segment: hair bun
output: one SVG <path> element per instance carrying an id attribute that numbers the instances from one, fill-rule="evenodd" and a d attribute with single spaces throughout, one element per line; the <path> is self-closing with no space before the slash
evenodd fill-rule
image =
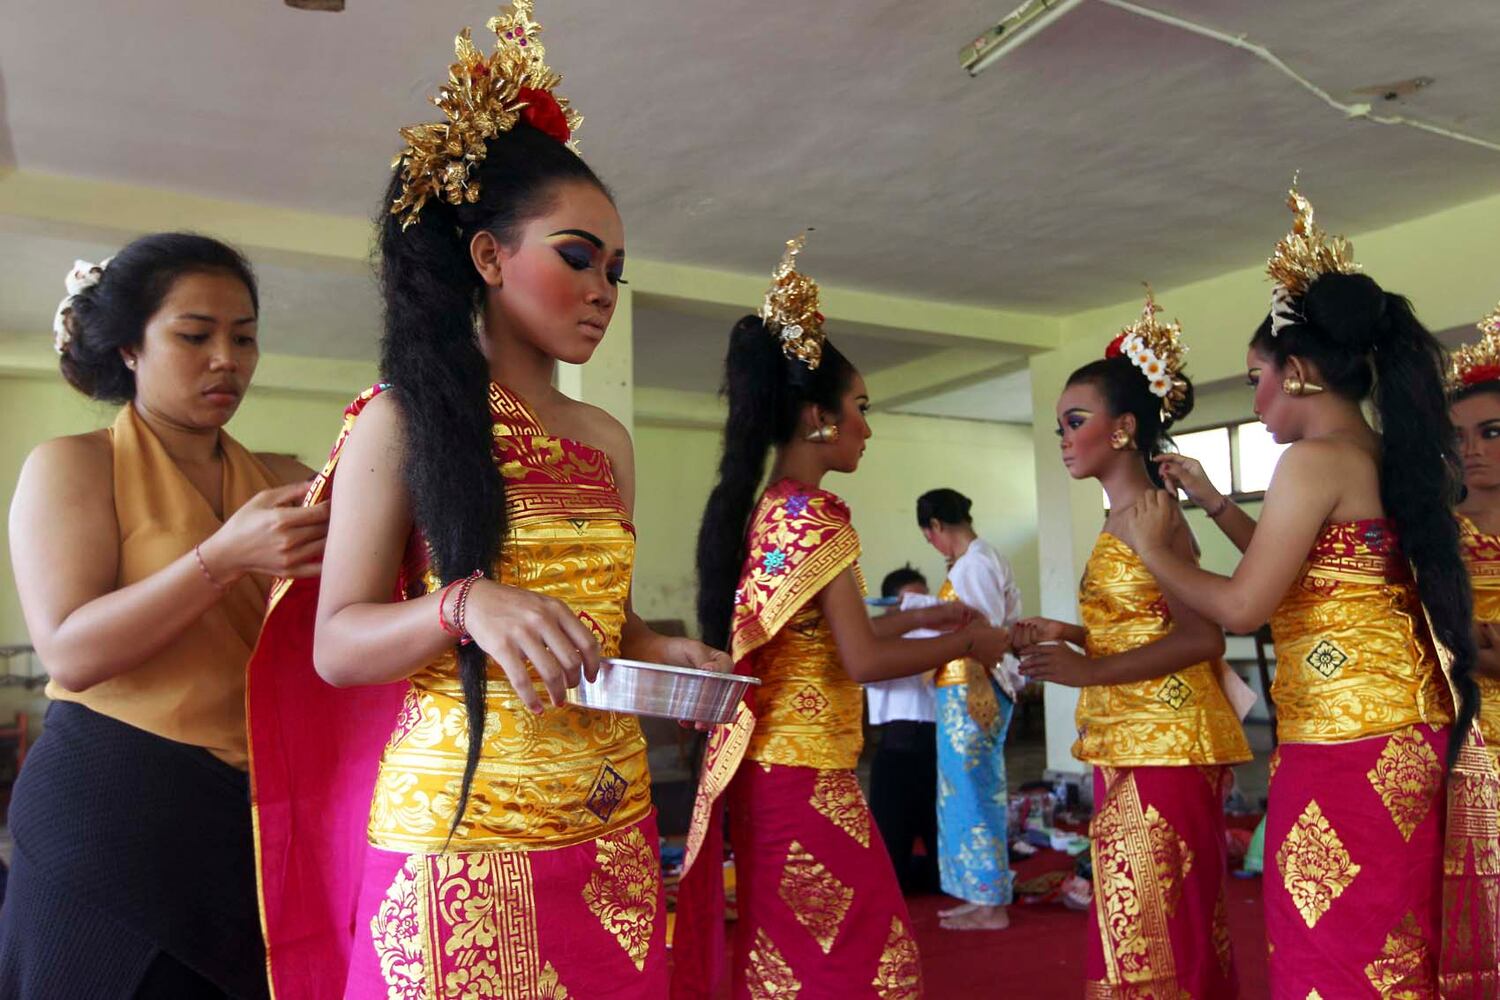
<path id="1" fill-rule="evenodd" d="M 1352 353 L 1365 354 L 1390 337 L 1391 327 L 1387 315 L 1387 293 L 1367 274 L 1328 273 L 1311 283 L 1303 298 L 1303 309 L 1307 322 L 1339 348 Z"/>

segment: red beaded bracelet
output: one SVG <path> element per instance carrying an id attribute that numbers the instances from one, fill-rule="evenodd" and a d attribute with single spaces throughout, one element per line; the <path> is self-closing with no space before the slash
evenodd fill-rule
<path id="1" fill-rule="evenodd" d="M 439 623 L 444 632 L 460 640 L 465 636 L 462 630 L 449 623 L 444 613 L 444 609 L 447 603 L 448 596 L 453 589 L 464 583 L 463 578 L 450 582 L 441 593 L 438 609 L 438 617 Z"/>
<path id="2" fill-rule="evenodd" d="M 459 645 L 468 645 L 473 641 L 466 628 L 466 614 L 468 597 L 475 582 L 482 577 L 481 571 L 475 570 L 472 574 L 460 581 L 456 581 L 458 589 L 453 616 L 453 625 L 459 638 Z"/>

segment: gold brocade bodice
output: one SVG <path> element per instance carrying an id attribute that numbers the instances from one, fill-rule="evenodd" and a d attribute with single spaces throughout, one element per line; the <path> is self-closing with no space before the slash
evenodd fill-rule
<path id="1" fill-rule="evenodd" d="M 1251 754 L 1242 728 L 1219 683 L 1215 665 L 1205 661 L 1157 678 L 1120 684 L 1083 687 L 1075 714 L 1080 736 L 1071 751 L 1079 760 L 1113 766 L 1166 766 L 1228 764 L 1250 760 Z M 1091 657 L 1110 656 L 1143 646 L 1167 636 L 1172 627 L 1168 605 L 1157 584 L 1136 553 L 1118 537 L 1102 532 L 1087 563 L 1080 590 L 1080 611 L 1087 635 L 1086 652 Z"/>
<path id="2" fill-rule="evenodd" d="M 752 654 L 752 672 L 763 681 L 755 692 L 756 722 L 746 758 L 765 763 L 833 769 L 854 769 L 862 747 L 863 691 L 844 671 L 831 632 L 816 602 L 809 602 L 772 639 Z"/>
<path id="3" fill-rule="evenodd" d="M 1278 667 L 1272 691 L 1277 713 L 1279 738 L 1284 742 L 1333 743 L 1383 735 L 1417 723 L 1444 725 L 1453 720 L 1452 700 L 1426 626 L 1414 579 L 1388 520 L 1328 523 L 1321 531 L 1298 578 L 1271 618 Z"/>
<path id="4" fill-rule="evenodd" d="M 763 763 L 831 769 L 853 769 L 862 748 L 863 692 L 844 669 L 832 634 L 816 600 L 818 594 L 845 570 L 852 570 L 863 589 L 858 563 L 859 543 L 847 506 L 834 494 L 787 479 L 772 484 L 759 501 L 747 531 L 746 558 L 738 587 L 732 630 L 732 649 L 737 671 L 759 677 L 763 683 L 751 695 L 755 719 L 744 757 Z"/>
<path id="5" fill-rule="evenodd" d="M 1478 621 L 1500 623 L 1500 537 L 1483 533 L 1469 518 L 1459 515 L 1461 549 L 1464 560 L 1469 570 L 1473 592 L 1474 614 Z M 1500 759 L 1500 680 L 1475 674 L 1481 697 L 1478 724 L 1488 749 Z"/>
<path id="6" fill-rule="evenodd" d="M 533 679 L 547 708 L 535 716 L 524 707 L 493 660 L 489 665 L 484 746 L 465 817 L 450 845 L 452 849 L 542 849 L 576 844 L 640 820 L 650 809 L 650 782 L 644 738 L 634 716 L 550 704 L 540 682 Z M 618 654 L 633 566 L 634 535 L 605 454 L 578 442 L 547 436 L 517 396 L 492 386 L 496 449 L 505 481 L 509 528 L 494 574 L 500 582 L 551 596 L 565 602 L 594 633 L 605 657 Z M 465 712 L 455 653 L 451 651 L 414 673 L 395 732 L 382 758 L 370 815 L 369 839 L 376 846 L 409 852 L 442 850 L 456 806 L 468 744 Z M 432 592 L 440 583 L 425 571 L 413 590 Z"/>
<path id="7" fill-rule="evenodd" d="M 960 658 L 946 662 L 934 675 L 934 685 L 938 687 L 958 686 L 966 683 L 970 674 L 970 665 L 977 662 L 970 659 Z M 945 601 L 955 601 L 959 599 L 951 580 L 945 580 L 939 590 L 938 598 Z"/>

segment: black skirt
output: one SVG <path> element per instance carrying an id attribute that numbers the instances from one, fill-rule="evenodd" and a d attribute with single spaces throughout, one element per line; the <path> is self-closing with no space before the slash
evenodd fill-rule
<path id="1" fill-rule="evenodd" d="M 247 775 L 199 748 L 164 739 L 74 703 L 56 701 L 48 708 L 44 733 L 29 753 L 15 786 L 9 814 L 14 851 L 6 897 L 0 909 L 0 998 L 134 998 L 166 971 L 202 982 L 204 994 L 250 999 L 269 996 L 255 882 L 254 848 Z"/>

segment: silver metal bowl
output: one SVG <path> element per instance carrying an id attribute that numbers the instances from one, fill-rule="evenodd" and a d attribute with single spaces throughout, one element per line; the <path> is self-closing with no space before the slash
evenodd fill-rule
<path id="1" fill-rule="evenodd" d="M 737 704 L 747 689 L 760 683 L 759 678 L 631 660 L 613 658 L 603 660 L 596 681 L 582 680 L 578 686 L 567 690 L 568 702 L 587 708 L 714 724 L 733 720 Z"/>

